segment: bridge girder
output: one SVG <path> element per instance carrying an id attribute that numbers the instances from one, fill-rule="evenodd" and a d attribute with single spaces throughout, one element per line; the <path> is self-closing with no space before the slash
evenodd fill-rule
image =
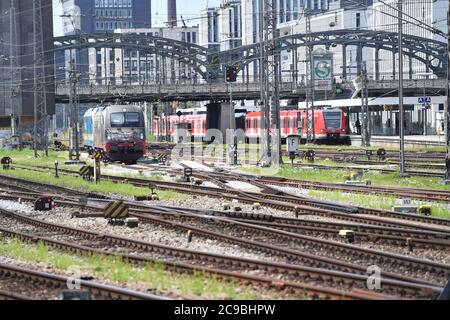
<path id="1" fill-rule="evenodd" d="M 60 51 L 73 49 L 102 48 L 120 48 L 140 51 L 149 54 L 154 54 L 184 62 L 189 65 L 205 79 L 211 76 L 216 77 L 222 76 L 221 66 L 227 64 L 234 64 L 238 66 L 239 70 L 243 70 L 247 65 L 259 59 L 260 43 L 239 47 L 228 51 L 216 52 L 201 46 L 181 41 L 154 36 L 129 34 L 102 34 L 100 35 L 78 35 L 59 37 L 55 38 L 55 50 Z M 358 46 L 365 48 L 373 48 L 398 53 L 398 34 L 394 32 L 346 29 L 311 33 L 312 46 L 321 46 L 330 47 L 335 45 Z M 446 43 L 412 35 L 404 35 L 403 54 L 428 65 L 433 72 L 440 77 L 444 77 L 447 63 L 446 56 Z M 285 36 L 276 39 L 278 52 L 295 49 L 306 45 L 306 37 L 303 33 Z"/>
<path id="2" fill-rule="evenodd" d="M 148 54 L 155 54 L 188 64 L 195 70 L 204 77 L 206 77 L 206 69 L 209 64 L 208 59 L 212 56 L 207 48 L 193 44 L 166 38 L 154 36 L 129 34 L 96 34 L 94 35 L 79 35 L 59 37 L 54 38 L 55 51 L 74 50 L 79 50 L 93 48 L 128 49 L 137 51 Z"/>
<path id="3" fill-rule="evenodd" d="M 317 32 L 311 34 L 313 46 L 321 46 L 330 47 L 334 45 L 359 46 L 363 48 L 371 48 L 389 51 L 398 54 L 398 34 L 394 32 L 346 29 L 333 31 Z M 444 77 L 446 73 L 446 43 L 435 40 L 420 37 L 411 35 L 404 35 L 403 54 L 423 63 L 428 65 L 432 71 L 440 77 Z M 240 70 L 253 61 L 258 60 L 260 53 L 258 44 L 253 44 L 218 53 L 221 59 L 238 65 Z M 279 52 L 290 50 L 306 46 L 306 36 L 301 33 L 277 38 L 278 47 Z"/>

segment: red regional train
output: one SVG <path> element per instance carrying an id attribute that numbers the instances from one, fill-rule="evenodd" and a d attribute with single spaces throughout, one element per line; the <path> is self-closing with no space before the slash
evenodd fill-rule
<path id="1" fill-rule="evenodd" d="M 339 109 L 322 109 L 315 111 L 314 118 L 314 123 L 315 139 L 319 142 L 348 143 L 347 124 L 345 113 Z M 206 114 L 203 114 L 175 116 L 167 116 L 169 125 L 169 135 L 173 137 L 176 126 L 180 127 L 180 123 L 188 131 L 190 136 L 194 138 L 204 138 L 206 133 Z M 284 141 L 289 135 L 296 134 L 306 137 L 306 112 L 303 110 L 280 111 L 281 129 L 281 137 Z M 237 128 L 244 130 L 247 138 L 252 139 L 260 138 L 261 134 L 260 129 L 260 112 L 250 112 L 246 114 L 237 116 L 236 117 Z M 153 123 L 153 132 L 155 136 L 165 136 L 165 118 L 156 117 Z"/>

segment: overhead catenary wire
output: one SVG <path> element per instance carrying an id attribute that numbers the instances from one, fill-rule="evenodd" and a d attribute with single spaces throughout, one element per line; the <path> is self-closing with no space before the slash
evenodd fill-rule
<path id="1" fill-rule="evenodd" d="M 103 42 L 104 43 L 100 43 L 93 46 L 93 48 L 98 47 L 100 47 L 105 48 L 107 45 L 107 43 Z M 26 55 L 21 55 L 18 57 L 22 58 L 28 56 Z M 405 19 L 404 23 L 410 23 L 410 21 L 406 21 Z M 3 16 L 4 17 L 0 17 L 3 19 L 7 18 Z M 53 50 L 51 50 L 46 51 L 49 52 Z M 429 3 L 429 1 L 425 2 L 428 3 Z M 349 5 L 348 8 L 351 8 Z M 53 49 L 56 50 L 58 49 Z M 16 14 L 18 14 L 17 12 Z M 367 26 L 366 28 L 368 28 Z M 131 28 L 130 30 L 132 30 Z M 112 39 L 111 41 L 113 41 Z"/>

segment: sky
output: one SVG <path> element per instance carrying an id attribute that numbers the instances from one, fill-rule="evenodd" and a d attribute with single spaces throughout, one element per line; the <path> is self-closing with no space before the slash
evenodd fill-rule
<path id="1" fill-rule="evenodd" d="M 185 20 L 194 18 L 198 18 L 199 12 L 208 6 L 211 7 L 219 6 L 221 1 L 219 0 L 177 0 L 177 9 L 178 19 L 182 15 Z M 152 4 L 152 22 L 153 26 L 157 27 L 164 26 L 164 24 L 167 20 L 167 0 L 151 0 Z M 198 20 L 193 20 L 185 22 L 189 26 L 198 24 Z"/>

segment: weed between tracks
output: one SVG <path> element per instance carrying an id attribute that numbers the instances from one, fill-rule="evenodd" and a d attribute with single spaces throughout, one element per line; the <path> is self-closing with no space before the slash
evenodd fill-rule
<path id="1" fill-rule="evenodd" d="M 443 185 L 441 182 L 442 178 L 432 177 L 409 177 L 407 178 L 401 177 L 399 173 L 393 173 L 383 174 L 373 171 L 369 171 L 364 173 L 362 180 L 370 180 L 374 186 L 394 186 L 399 187 L 423 189 L 446 190 L 450 191 L 450 185 Z M 294 168 L 290 166 L 286 165 L 281 167 L 275 175 L 275 176 L 293 179 L 327 182 L 338 183 L 343 183 L 353 170 L 332 169 Z M 247 173 L 264 175 L 264 169 L 252 167 L 245 167 L 240 170 Z"/>
<path id="2" fill-rule="evenodd" d="M 411 177 L 405 178 L 396 173 L 382 174 L 375 172 L 367 172 L 363 175 L 362 180 L 370 180 L 374 186 L 387 186 L 404 187 L 418 189 L 450 190 L 450 185 L 442 185 L 439 178 L 417 177 Z M 356 194 L 328 191 L 307 190 L 309 195 L 318 198 L 338 201 L 371 208 L 390 210 L 398 199 L 393 197 L 364 194 Z M 325 170 L 315 169 L 293 168 L 289 166 L 282 166 L 276 175 L 283 178 L 336 183 L 343 183 L 349 175 L 350 170 Z M 426 203 L 432 205 L 432 215 L 436 217 L 450 218 L 450 209 L 447 203 L 433 202 L 426 202 L 416 201 L 420 204 Z M 241 170 L 247 173 L 264 175 L 264 169 L 258 168 L 246 167 Z"/>
<path id="3" fill-rule="evenodd" d="M 119 194 L 125 196 L 139 196 L 148 195 L 150 192 L 148 188 L 140 187 L 136 187 L 129 184 L 117 184 L 107 180 L 102 181 L 98 184 L 90 183 L 80 178 L 71 176 L 60 175 L 60 178 L 55 178 L 53 174 L 45 172 L 38 172 L 16 169 L 18 170 L 6 170 L 0 171 L 3 175 L 26 179 L 30 181 L 48 183 L 51 181 L 54 185 L 78 189 L 80 190 L 101 193 L 110 193 Z M 172 191 L 157 190 L 158 195 L 160 196 L 161 200 L 178 200 L 184 196 Z"/>
<path id="4" fill-rule="evenodd" d="M 368 208 L 380 209 L 385 210 L 391 210 L 393 206 L 399 204 L 399 200 L 395 198 L 387 196 L 366 195 L 358 194 L 352 194 L 339 192 L 325 191 L 309 190 L 308 195 L 319 199 L 332 200 L 343 203 L 351 204 Z M 435 203 L 432 207 L 432 215 L 436 217 L 446 218 L 450 218 L 450 212 L 447 204 L 441 203 Z M 417 204 L 429 203 L 417 201 Z"/>
<path id="5" fill-rule="evenodd" d="M 275 292 L 255 288 L 230 281 L 225 281 L 210 275 L 200 274 L 190 275 L 167 271 L 162 263 L 150 264 L 139 267 L 123 261 L 119 258 L 93 255 L 78 256 L 52 251 L 42 243 L 35 245 L 30 245 L 16 239 L 9 240 L 1 239 L 0 244 L 0 255 L 31 263 L 40 263 L 45 265 L 45 271 L 50 272 L 54 269 L 67 274 L 79 269 L 83 276 L 90 275 L 101 281 L 108 279 L 121 284 L 125 284 L 139 290 L 150 291 L 156 291 L 168 294 L 180 295 L 186 298 L 193 299 L 203 298 L 210 299 L 242 299 L 246 300 L 257 299 L 273 299 L 280 298 Z"/>

